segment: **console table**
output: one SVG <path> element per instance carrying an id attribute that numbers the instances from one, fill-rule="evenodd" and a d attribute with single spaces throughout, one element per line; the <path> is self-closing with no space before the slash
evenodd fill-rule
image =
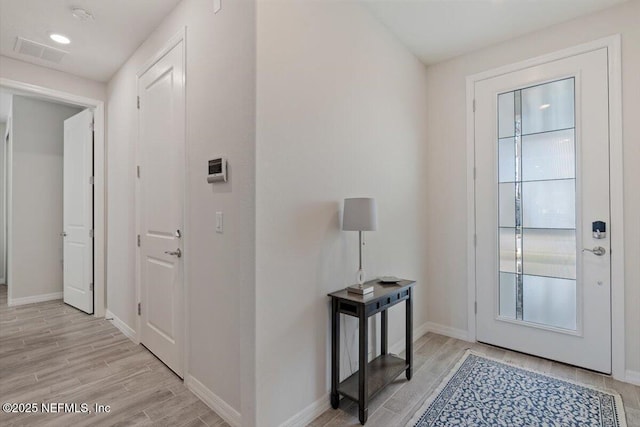
<path id="1" fill-rule="evenodd" d="M 348 293 L 346 289 L 329 294 L 332 303 L 331 326 L 332 357 L 331 364 L 331 405 L 335 410 L 340 406 L 340 395 L 359 403 L 359 422 L 363 425 L 367 422 L 369 400 L 405 370 L 407 381 L 412 377 L 412 297 L 415 281 L 402 280 L 396 284 L 383 284 L 374 280 L 366 283 L 374 285 L 374 291 L 366 295 Z M 340 383 L 340 313 L 359 318 L 359 370 Z M 387 309 L 406 300 L 406 360 L 388 353 L 388 322 Z M 381 312 L 381 355 L 368 362 L 368 317 Z"/>

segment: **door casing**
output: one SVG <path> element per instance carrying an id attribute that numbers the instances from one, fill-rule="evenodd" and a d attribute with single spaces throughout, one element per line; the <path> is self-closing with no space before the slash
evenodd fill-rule
<path id="1" fill-rule="evenodd" d="M 468 76 L 466 77 L 467 107 L 466 121 L 467 128 L 467 285 L 468 341 L 476 342 L 476 229 L 475 206 L 476 202 L 475 187 L 475 154 L 474 95 L 476 82 L 486 79 L 599 49 L 606 47 L 608 54 L 609 104 L 610 194 L 611 278 L 611 297 L 612 313 L 612 376 L 617 379 L 624 380 L 626 365 L 625 360 L 624 261 L 623 182 L 622 101 L 621 50 L 621 35 L 618 34 L 516 63 Z"/>
<path id="2" fill-rule="evenodd" d="M 39 96 L 44 99 L 61 101 L 83 107 L 93 109 L 94 116 L 94 217 L 94 317 L 105 317 L 106 311 L 106 251 L 107 247 L 106 236 L 106 171 L 105 116 L 104 101 L 77 95 L 6 78 L 0 78 L 0 86 L 13 90 Z M 11 300 L 12 294 L 11 284 L 8 288 L 8 299 Z"/>

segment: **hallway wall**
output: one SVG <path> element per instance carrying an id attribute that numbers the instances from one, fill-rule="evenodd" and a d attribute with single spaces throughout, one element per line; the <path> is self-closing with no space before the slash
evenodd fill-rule
<path id="1" fill-rule="evenodd" d="M 424 159 L 428 156 L 426 117 L 428 93 L 426 67 L 361 5 L 345 2 L 259 1 L 258 6 L 256 261 L 257 361 L 258 426 L 304 425 L 315 412 L 329 407 L 330 357 L 329 299 L 326 295 L 354 283 L 358 264 L 358 233 L 341 231 L 341 212 L 344 197 L 375 197 L 378 205 L 378 231 L 367 232 L 363 256 L 368 280 L 387 274 L 416 280 L 414 300 L 414 329 L 425 331 L 427 283 L 425 266 L 427 214 Z M 344 316 L 341 350 L 343 378 L 358 370 L 357 349 L 358 326 L 355 319 Z M 404 348 L 404 303 L 389 309 L 389 344 L 397 353 Z M 380 352 L 378 320 L 372 317 L 370 357 Z"/>
<path id="2" fill-rule="evenodd" d="M 12 122 L 10 198 L 9 206 L 11 222 L 9 228 L 9 283 L 11 296 L 9 303 L 45 295 L 59 294 L 61 299 L 63 288 L 62 264 L 63 196 L 63 164 L 64 120 L 78 113 L 82 109 L 21 96 L 13 96 Z"/>
<path id="3" fill-rule="evenodd" d="M 52 69 L 21 61 L 6 56 L 0 55 L 0 78 L 4 78 L 28 84 L 64 92 L 71 94 L 99 100 L 106 100 L 106 84 Z"/>
<path id="4" fill-rule="evenodd" d="M 108 163 L 109 167 L 108 248 L 108 309 L 132 330 L 136 330 L 136 213 L 135 208 L 137 121 L 137 73 L 174 35 L 186 28 L 186 208 L 184 243 L 185 281 L 188 310 L 186 310 L 190 331 L 188 350 L 187 383 L 197 381 L 237 419 L 246 413 L 245 405 L 252 406 L 250 378 L 245 381 L 242 376 L 251 376 L 253 355 L 254 306 L 255 302 L 253 274 L 254 255 L 255 91 L 255 2 L 250 0 L 225 1 L 219 14 L 214 14 L 212 1 L 184 0 L 176 8 L 118 71 L 108 84 Z M 226 155 L 229 166 L 229 182 L 215 185 L 207 183 L 208 159 Z M 224 234 L 215 233 L 215 214 L 219 211 L 224 213 Z"/>

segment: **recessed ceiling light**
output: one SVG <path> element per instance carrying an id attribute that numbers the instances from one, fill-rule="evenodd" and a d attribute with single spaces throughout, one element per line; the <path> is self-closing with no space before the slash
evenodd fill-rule
<path id="1" fill-rule="evenodd" d="M 85 9 L 79 7 L 71 8 L 71 12 L 74 17 L 78 19 L 83 21 L 94 20 L 94 18 L 93 14 Z"/>
<path id="2" fill-rule="evenodd" d="M 542 110 L 546 109 L 550 107 L 550 104 L 544 104 L 540 106 L 539 109 Z"/>
<path id="3" fill-rule="evenodd" d="M 51 33 L 53 34 L 50 34 L 50 38 L 54 41 L 60 44 L 64 44 L 65 45 L 70 43 L 70 39 L 67 37 L 63 35 L 55 33 Z"/>

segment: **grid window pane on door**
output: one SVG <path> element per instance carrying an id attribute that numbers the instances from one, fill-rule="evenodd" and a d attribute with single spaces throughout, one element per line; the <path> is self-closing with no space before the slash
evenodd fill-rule
<path id="1" fill-rule="evenodd" d="M 520 89 L 498 95 L 498 136 L 496 149 L 498 156 L 498 177 L 499 275 L 499 317 L 575 331 L 577 327 L 576 269 L 576 168 L 575 113 L 575 78 L 569 78 Z"/>

